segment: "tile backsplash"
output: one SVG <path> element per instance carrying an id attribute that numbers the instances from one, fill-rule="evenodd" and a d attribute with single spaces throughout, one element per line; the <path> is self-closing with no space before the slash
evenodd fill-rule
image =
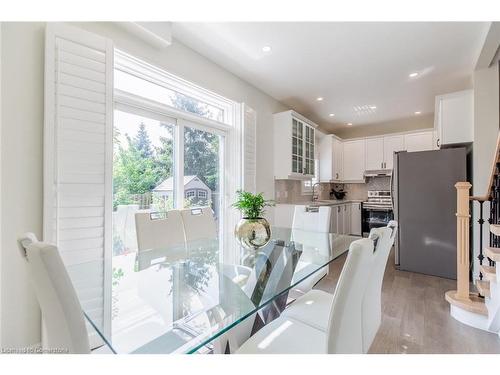
<path id="1" fill-rule="evenodd" d="M 345 199 L 354 200 L 367 200 L 368 190 L 390 190 L 390 177 L 383 177 L 375 177 L 367 178 L 365 183 L 342 184 L 322 183 L 315 188 L 319 195 L 319 200 L 330 199 L 330 195 L 329 194 L 332 188 L 339 189 L 343 189 L 347 192 Z M 281 204 L 300 203 L 312 200 L 312 194 L 302 194 L 302 181 L 296 180 L 275 180 L 275 199 L 276 203 Z"/>

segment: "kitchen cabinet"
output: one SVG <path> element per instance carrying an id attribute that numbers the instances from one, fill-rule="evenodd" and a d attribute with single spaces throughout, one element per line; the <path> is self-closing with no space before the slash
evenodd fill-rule
<path id="1" fill-rule="evenodd" d="M 393 169 L 394 154 L 395 152 L 404 150 L 404 135 L 395 135 L 393 136 L 384 136 L 383 141 L 384 139 L 384 169 Z"/>
<path id="2" fill-rule="evenodd" d="M 467 143 L 473 142 L 474 136 L 473 130 L 474 118 L 474 99 L 473 90 L 465 90 L 448 94 L 436 96 L 435 101 L 435 112 L 434 123 L 437 134 L 437 138 L 436 143 L 439 148 L 443 145 Z"/>
<path id="3" fill-rule="evenodd" d="M 343 150 L 343 144 L 341 140 L 333 135 L 326 135 L 321 140 L 319 144 L 319 178 L 320 182 L 341 182 L 343 177 L 342 171 L 343 165 L 342 166 Z"/>
<path id="4" fill-rule="evenodd" d="M 366 139 L 365 147 L 366 149 L 365 153 L 366 155 L 365 170 L 371 170 L 384 169 L 384 139 L 381 137 L 377 138 L 370 138 Z"/>
<path id="5" fill-rule="evenodd" d="M 361 223 L 362 217 L 361 203 L 351 203 L 351 221 L 350 234 L 360 236 L 362 235 L 362 227 Z"/>
<path id="6" fill-rule="evenodd" d="M 421 151 L 434 150 L 434 140 L 433 131 L 425 131 L 423 132 L 405 134 L 405 150 L 409 152 Z"/>
<path id="7" fill-rule="evenodd" d="M 345 141 L 343 145 L 343 182 L 364 182 L 365 162 L 365 156 L 366 152 L 365 145 L 365 139 L 358 139 L 360 140 Z"/>
<path id="8" fill-rule="evenodd" d="M 393 156 L 394 152 L 404 150 L 404 135 L 394 135 L 392 136 L 388 136 L 372 138 L 366 138 L 366 170 L 393 169 Z"/>
<path id="9" fill-rule="evenodd" d="M 351 204 L 343 204 L 341 208 L 342 209 L 343 207 L 344 215 L 343 220 L 344 218 L 343 234 L 350 234 L 351 232 Z"/>
<path id="10" fill-rule="evenodd" d="M 315 128 L 318 126 L 308 119 L 293 111 L 286 111 L 274 115 L 274 174 L 276 179 L 311 179 L 314 175 L 315 137 Z"/>

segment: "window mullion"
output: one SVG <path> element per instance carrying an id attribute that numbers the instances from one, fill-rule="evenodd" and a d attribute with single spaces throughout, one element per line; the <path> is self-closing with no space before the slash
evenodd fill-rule
<path id="1" fill-rule="evenodd" d="M 175 206 L 178 210 L 184 208 L 185 197 L 184 184 L 184 128 L 185 128 L 183 120 L 178 120 L 175 130 L 175 146 L 174 150 L 175 160 L 175 175 L 174 182 L 176 187 L 174 195 L 175 197 Z"/>

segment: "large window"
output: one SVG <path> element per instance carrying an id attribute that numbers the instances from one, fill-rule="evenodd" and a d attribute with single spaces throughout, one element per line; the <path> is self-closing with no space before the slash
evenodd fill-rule
<path id="1" fill-rule="evenodd" d="M 135 59 L 118 53 L 116 58 L 115 77 L 115 100 L 113 150 L 113 259 L 112 328 L 115 333 L 129 329 L 129 322 L 133 322 L 135 317 L 148 312 L 137 311 L 130 297 L 134 292 L 130 290 L 131 278 L 138 276 L 133 272 L 137 242 L 135 230 L 135 213 L 144 210 L 160 214 L 174 208 L 209 206 L 213 209 L 220 239 L 223 244 L 222 232 L 224 209 L 230 203 L 224 201 L 224 192 L 227 188 L 222 177 L 229 161 L 225 154 L 230 145 L 234 106 L 227 100 L 181 80 Z"/>

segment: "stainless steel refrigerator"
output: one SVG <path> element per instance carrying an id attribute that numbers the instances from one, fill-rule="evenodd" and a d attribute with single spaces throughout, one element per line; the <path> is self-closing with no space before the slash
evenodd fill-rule
<path id="1" fill-rule="evenodd" d="M 394 156 L 394 169 L 391 182 L 394 216 L 399 225 L 398 235 L 395 242 L 396 260 L 400 270 L 410 271 L 447 278 L 456 279 L 456 197 L 455 182 L 466 181 L 467 175 L 466 148 L 451 148 L 441 150 L 417 152 L 397 152 Z"/>

